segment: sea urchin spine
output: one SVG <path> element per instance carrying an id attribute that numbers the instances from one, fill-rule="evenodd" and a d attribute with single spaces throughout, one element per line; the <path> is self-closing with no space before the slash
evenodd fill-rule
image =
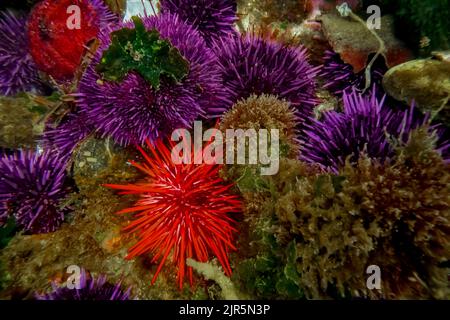
<path id="1" fill-rule="evenodd" d="M 214 49 L 218 57 L 223 79 L 223 83 L 227 93 L 228 103 L 227 108 L 241 99 L 245 99 L 252 95 L 271 94 L 290 103 L 296 111 L 300 125 L 310 116 L 317 101 L 315 93 L 315 78 L 319 69 L 309 65 L 307 51 L 304 47 L 291 47 L 249 34 L 245 36 L 232 36 L 223 38 L 215 43 Z"/>
<path id="2" fill-rule="evenodd" d="M 236 249 L 232 243 L 234 229 L 233 220 L 227 214 L 240 211 L 240 202 L 237 197 L 229 192 L 231 185 L 226 185 L 218 175 L 220 166 L 214 165 L 174 164 L 171 159 L 171 151 L 160 139 L 154 147 L 148 140 L 149 155 L 142 148 L 138 148 L 147 162 L 141 164 L 131 161 L 132 165 L 148 176 L 142 183 L 126 185 L 105 185 L 111 188 L 121 190 L 123 194 L 136 194 L 142 197 L 133 207 L 118 211 L 122 214 L 134 212 L 134 219 L 124 230 L 128 232 L 137 234 L 139 240 L 129 251 L 128 259 L 149 253 L 153 255 L 152 263 L 159 261 L 159 265 L 152 280 L 153 284 L 170 254 L 172 253 L 174 263 L 178 266 L 177 275 L 178 284 L 181 290 L 186 272 L 192 287 L 193 281 L 193 269 L 186 266 L 186 259 L 190 258 L 202 262 L 209 261 L 211 252 L 217 258 L 227 275 L 231 275 L 231 268 L 228 259 L 228 251 Z"/>
<path id="3" fill-rule="evenodd" d="M 237 5 L 235 0 L 160 0 L 161 12 L 169 12 L 178 14 L 180 18 L 197 28 L 209 45 L 215 40 L 219 39 L 221 37 L 235 33 L 234 24 L 237 19 L 236 10 L 237 12 Z"/>
<path id="4" fill-rule="evenodd" d="M 223 95 L 220 73 L 214 55 L 198 32 L 191 26 L 180 20 L 177 15 L 167 14 L 147 17 L 141 20 L 135 19 L 134 27 L 132 22 L 121 25 L 111 32 L 106 32 L 100 36 L 101 46 L 81 80 L 77 97 L 80 113 L 88 119 L 98 134 L 104 137 L 110 136 L 117 143 L 123 146 L 134 144 L 144 145 L 146 138 L 153 142 L 170 134 L 174 129 L 190 127 L 195 119 L 209 116 L 212 112 L 223 113 L 223 104 L 221 100 Z M 156 81 L 159 87 L 154 87 L 141 73 L 152 74 L 154 66 L 156 72 L 160 65 L 144 66 L 139 70 L 131 69 L 120 81 L 107 81 L 98 69 L 103 55 L 115 48 L 118 40 L 122 41 L 129 34 L 130 45 L 136 44 L 136 48 L 132 48 L 132 53 L 139 49 L 139 54 L 144 56 L 137 60 L 145 62 L 147 58 L 161 53 L 156 51 L 162 43 L 170 42 L 169 52 L 180 52 L 183 59 L 189 63 L 187 75 L 176 82 L 165 74 Z M 148 45 L 144 48 L 139 44 L 142 38 L 148 38 L 150 33 L 150 39 L 156 39 L 155 46 Z M 116 41 L 110 40 L 112 34 L 116 35 Z M 129 55 L 122 60 L 129 61 Z M 107 73 L 112 68 L 106 68 Z M 161 58 L 167 59 L 167 55 Z"/>
<path id="5" fill-rule="evenodd" d="M 22 16 L 16 17 L 12 12 L 0 12 L 0 95 L 15 95 L 16 93 L 36 90 L 38 91 L 42 89 L 42 84 L 39 78 L 38 71 L 34 62 L 29 52 L 29 43 L 26 28 L 26 17 Z"/>
<path id="6" fill-rule="evenodd" d="M 121 282 L 114 284 L 108 283 L 105 275 L 100 275 L 97 279 L 88 276 L 87 272 L 82 268 L 79 280 L 79 288 L 58 287 L 55 283 L 52 282 L 53 292 L 46 294 L 37 294 L 36 297 L 39 300 L 76 300 L 95 301 L 118 300 L 129 300 L 131 288 L 130 288 L 125 291 L 121 289 Z"/>
<path id="7" fill-rule="evenodd" d="M 49 152 L 40 153 L 31 151 L 20 151 L 10 155 L 2 155 L 0 158 L 0 217 L 4 218 L 5 216 L 13 215 L 17 224 L 21 227 L 28 233 L 46 233 L 55 231 L 64 221 L 65 214 L 69 212 L 69 207 L 63 207 L 62 203 L 67 196 L 69 188 L 67 186 L 65 167 L 65 162 L 59 158 L 54 156 Z"/>

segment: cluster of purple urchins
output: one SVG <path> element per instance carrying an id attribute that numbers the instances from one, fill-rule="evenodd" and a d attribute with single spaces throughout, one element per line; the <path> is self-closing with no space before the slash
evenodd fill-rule
<path id="1" fill-rule="evenodd" d="M 106 276 L 100 275 L 96 280 L 92 277 L 88 277 L 86 272 L 83 268 L 79 280 L 79 289 L 75 287 L 72 289 L 65 287 L 59 287 L 54 283 L 52 284 L 53 288 L 53 292 L 41 295 L 37 293 L 36 298 L 39 300 L 82 300 L 95 301 L 118 300 L 129 300 L 130 296 L 131 288 L 127 289 L 126 291 L 122 290 L 120 282 L 114 285 L 107 282 Z"/>
<path id="2" fill-rule="evenodd" d="M 317 101 L 315 94 L 315 78 L 319 69 L 312 67 L 307 60 L 307 53 L 305 48 L 290 47 L 249 34 L 245 36 L 231 36 L 227 38 L 223 38 L 215 43 L 214 49 L 218 57 L 228 101 L 228 108 L 234 103 L 243 98 L 247 98 L 252 94 L 272 94 L 288 101 L 296 111 L 301 125 L 310 115 Z"/>
<path id="3" fill-rule="evenodd" d="M 19 92 L 38 90 L 42 90 L 42 84 L 39 78 L 38 72 L 34 62 L 29 52 L 29 47 L 28 38 L 26 30 L 26 17 L 22 16 L 17 17 L 12 13 L 7 11 L 5 12 L 0 12 L 0 95 L 13 95 Z"/>
<path id="4" fill-rule="evenodd" d="M 212 41 L 219 39 L 219 38 L 230 34 L 235 33 L 234 24 L 237 19 L 236 11 L 237 9 L 237 5 L 235 0 L 161 0 L 160 3 L 161 13 L 169 12 L 178 14 L 181 19 L 196 27 L 198 31 L 202 34 L 208 45 L 211 45 Z"/>
<path id="5" fill-rule="evenodd" d="M 49 152 L 39 153 L 31 151 L 18 151 L 11 155 L 4 155 L 0 156 L 0 218 L 4 221 L 6 217 L 13 215 L 17 224 L 28 233 L 46 233 L 55 231 L 61 224 L 64 220 L 65 214 L 69 212 L 69 208 L 61 206 L 69 191 L 66 178 L 65 163 Z"/>
<path id="6" fill-rule="evenodd" d="M 182 127 L 190 127 L 196 118 L 208 116 L 212 113 L 223 113 L 223 107 L 220 74 L 213 52 L 207 48 L 205 41 L 193 27 L 180 20 L 176 15 L 168 14 L 164 14 L 157 16 L 147 17 L 142 20 L 148 30 L 156 29 L 164 39 L 168 39 L 180 52 L 189 63 L 189 74 L 178 83 L 162 78 L 159 90 L 156 90 L 138 74 L 134 72 L 129 73 L 123 81 L 119 83 L 106 81 L 100 83 L 101 76 L 95 70 L 104 50 L 108 48 L 110 42 L 109 33 L 101 36 L 101 47 L 81 80 L 77 97 L 81 114 L 85 116 L 100 135 L 104 136 L 111 136 L 119 145 L 143 144 L 146 139 L 153 141 L 159 137 L 170 134 L 172 130 Z M 118 28 L 128 27 L 133 28 L 133 23 L 126 23 Z"/>
<path id="7" fill-rule="evenodd" d="M 355 73 L 351 65 L 344 62 L 337 53 L 330 51 L 326 51 L 323 60 L 323 65 L 319 75 L 325 82 L 323 87 L 337 96 L 341 96 L 345 91 L 350 92 L 355 89 L 361 91 L 365 88 L 366 82 L 365 73 L 365 69 L 357 73 Z M 383 94 L 382 81 L 384 75 L 387 70 L 387 68 L 383 62 L 383 59 L 378 58 L 372 67 L 370 72 L 371 78 L 371 88 L 375 87 L 380 97 Z"/>
<path id="8" fill-rule="evenodd" d="M 344 93 L 343 97 L 344 105 L 344 113 L 333 111 L 325 112 L 322 120 L 313 119 L 312 123 L 308 124 L 302 138 L 301 159 L 307 162 L 318 164 L 326 169 L 336 173 L 350 156 L 350 162 L 356 162 L 362 151 L 371 158 L 383 161 L 394 155 L 394 151 L 389 139 L 395 139 L 405 142 L 408 138 L 411 130 L 423 124 L 427 123 L 428 119 L 423 117 L 415 117 L 413 107 L 406 111 L 395 111 L 385 105 L 384 99 L 378 100 L 376 90 L 373 90 L 371 96 L 364 96 L 354 90 L 350 93 Z M 447 141 L 438 141 L 438 151 L 445 155 L 449 146 Z M 435 126 L 429 129 L 439 131 Z"/>

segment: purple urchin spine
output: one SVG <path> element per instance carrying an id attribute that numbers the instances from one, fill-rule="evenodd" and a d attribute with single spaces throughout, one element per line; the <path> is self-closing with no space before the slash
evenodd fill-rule
<path id="1" fill-rule="evenodd" d="M 365 69 L 357 73 L 355 73 L 352 66 L 344 62 L 337 53 L 330 51 L 326 51 L 323 60 L 323 64 L 319 76 L 325 81 L 324 88 L 327 89 L 335 95 L 340 97 L 346 91 L 350 92 L 355 89 L 362 93 L 366 85 Z M 388 68 L 382 63 L 382 59 L 379 58 L 371 69 L 370 76 L 371 74 L 371 87 L 375 89 L 378 94 L 378 97 L 382 97 L 384 93 L 382 85 L 382 79 Z M 370 95 L 370 89 L 367 94 Z"/>
<path id="2" fill-rule="evenodd" d="M 18 151 L 10 155 L 1 155 L 0 160 L 0 217 L 14 216 L 17 225 L 24 229 L 25 232 L 30 234 L 52 232 L 58 229 L 64 220 L 65 216 L 71 210 L 67 207 L 62 207 L 62 203 L 66 198 L 70 189 L 67 185 L 65 165 L 66 163 L 49 152 L 40 153 L 32 151 Z"/>
<path id="3" fill-rule="evenodd" d="M 291 47 L 249 34 L 245 36 L 230 36 L 215 43 L 214 49 L 218 57 L 228 101 L 227 110 L 240 99 L 245 99 L 252 95 L 271 94 L 288 101 L 295 110 L 301 126 L 304 121 L 309 118 L 314 107 L 318 102 L 315 92 L 315 79 L 319 69 L 310 65 L 308 61 L 307 50 L 303 47 Z"/>
<path id="4" fill-rule="evenodd" d="M 230 34 L 235 34 L 234 24 L 237 20 L 237 5 L 235 0 L 161 0 L 160 3 L 162 13 L 169 12 L 177 14 L 183 20 L 197 28 L 206 41 L 208 45 L 222 37 L 226 36 Z"/>
<path id="5" fill-rule="evenodd" d="M 39 77 L 37 68 L 29 52 L 29 44 L 26 29 L 26 22 L 27 20 L 25 16 L 16 16 L 11 12 L 8 11 L 4 12 L 0 12 L 0 94 L 8 96 L 16 94 L 20 92 L 35 91 L 39 92 L 43 90 L 43 85 Z"/>
<path id="6" fill-rule="evenodd" d="M 79 286 L 72 289 L 67 287 L 58 287 L 56 283 L 52 283 L 53 291 L 47 294 L 36 294 L 36 299 L 41 300 L 77 300 L 96 301 L 119 300 L 130 300 L 131 287 L 126 290 L 122 290 L 120 281 L 115 284 L 108 283 L 106 275 L 101 275 L 96 279 L 93 277 L 89 277 L 84 269 L 82 269 L 79 280 Z"/>
<path id="7" fill-rule="evenodd" d="M 352 163 L 356 162 L 363 151 L 371 158 L 383 161 L 387 160 L 395 154 L 390 142 L 391 137 L 405 143 L 411 130 L 428 122 L 428 117 L 416 116 L 413 105 L 406 111 L 395 111 L 386 105 L 384 99 L 378 99 L 376 90 L 374 88 L 370 96 L 363 95 L 354 88 L 350 93 L 344 92 L 343 96 L 344 106 L 344 112 L 329 111 L 324 113 L 323 120 L 311 119 L 301 138 L 301 160 L 317 164 L 327 171 L 337 172 L 345 165 L 345 161 L 349 158 Z M 438 143 L 437 150 L 444 155 L 449 146 L 447 142 L 441 139 Z M 435 126 L 431 126 L 430 131 L 440 130 Z"/>
<path id="8" fill-rule="evenodd" d="M 195 119 L 206 117 L 211 117 L 224 111 L 223 89 L 215 55 L 207 46 L 200 34 L 191 26 L 180 20 L 175 14 L 163 14 L 142 19 L 147 30 L 156 29 L 164 39 L 168 39 L 172 44 L 190 64 L 188 75 L 177 83 L 162 78 L 159 90 L 156 90 L 136 72 L 130 72 L 122 82 L 101 81 L 101 76 L 96 72 L 95 67 L 99 62 L 103 51 L 108 48 L 110 41 L 109 35 L 112 30 L 101 35 L 101 47 L 82 78 L 76 98 L 81 114 L 89 119 L 96 132 L 103 137 L 110 136 L 117 143 L 123 146 L 134 144 L 143 144 L 147 138 L 153 142 L 160 137 L 168 136 L 176 128 L 190 127 Z M 133 23 L 125 23 L 118 28 L 133 27 Z"/>

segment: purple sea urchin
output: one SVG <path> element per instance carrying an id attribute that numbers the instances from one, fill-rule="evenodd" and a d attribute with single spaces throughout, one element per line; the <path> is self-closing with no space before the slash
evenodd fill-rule
<path id="1" fill-rule="evenodd" d="M 131 288 L 128 288 L 125 292 L 121 287 L 121 282 L 114 284 L 107 282 L 107 278 L 105 275 L 101 275 L 96 279 L 87 275 L 86 271 L 83 268 L 79 279 L 80 283 L 80 289 L 75 288 L 71 289 L 66 287 L 59 287 L 54 283 L 52 282 L 53 292 L 41 295 L 37 293 L 36 298 L 39 300 L 80 300 L 95 301 L 118 300 L 129 300 L 130 296 Z"/>
<path id="2" fill-rule="evenodd" d="M 63 206 L 62 201 L 66 198 L 68 191 L 66 183 L 65 162 L 53 155 L 49 152 L 39 153 L 31 151 L 21 151 L 8 155 L 2 155 L 0 158 L 0 217 L 4 218 L 5 216 L 13 215 L 17 224 L 28 233 L 46 233 L 55 231 L 61 224 L 64 220 L 65 214 L 69 212 L 69 208 Z"/>
<path id="3" fill-rule="evenodd" d="M 343 61 L 338 54 L 332 51 L 326 51 L 323 59 L 324 59 L 323 65 L 319 76 L 323 78 L 325 82 L 324 87 L 337 96 L 341 96 L 344 91 L 348 91 L 354 88 L 361 92 L 365 87 L 366 83 L 365 74 L 365 69 L 356 74 L 353 70 L 353 67 Z M 371 82 L 375 87 L 380 96 L 383 92 L 383 88 L 381 84 L 384 74 L 387 70 L 387 67 L 382 63 L 382 59 L 378 58 L 371 70 Z"/>
<path id="4" fill-rule="evenodd" d="M 52 150 L 60 155 L 61 159 L 68 159 L 78 144 L 93 132 L 93 128 L 88 125 L 89 122 L 83 117 L 78 114 L 72 113 L 67 115 L 63 122 L 54 127 L 47 127 L 41 140 L 46 150 Z"/>
<path id="5" fill-rule="evenodd" d="M 11 12 L 8 11 L 4 12 L 0 12 L 0 95 L 14 95 L 19 92 L 25 91 L 42 90 L 42 84 L 39 78 L 38 72 L 34 62 L 29 52 L 29 43 L 26 31 L 26 17 L 22 16 L 17 17 Z"/>
<path id="6" fill-rule="evenodd" d="M 239 100 L 247 98 L 251 95 L 271 94 L 289 102 L 299 115 L 299 121 L 302 122 L 309 117 L 317 101 L 315 94 L 315 84 L 314 79 L 319 69 L 313 67 L 308 63 L 306 49 L 302 47 L 295 48 L 287 46 L 249 34 L 245 36 L 231 36 L 226 39 L 222 39 L 215 44 L 214 49 L 219 58 L 224 83 L 229 99 L 228 108 Z"/>
<path id="7" fill-rule="evenodd" d="M 236 10 L 237 12 L 237 5 L 235 0 L 160 0 L 161 12 L 169 12 L 178 14 L 181 19 L 196 27 L 209 45 L 215 40 L 219 38 L 235 32 L 233 25 L 237 19 Z"/>
<path id="8" fill-rule="evenodd" d="M 104 136 L 111 136 L 118 144 L 127 145 L 134 143 L 143 144 L 146 138 L 152 141 L 180 127 L 190 127 L 193 121 L 199 117 L 206 116 L 211 112 L 222 112 L 220 97 L 221 90 L 220 74 L 213 54 L 197 31 L 191 26 L 181 21 L 176 15 L 168 14 L 158 16 L 147 17 L 143 19 L 146 30 L 156 30 L 163 39 L 167 39 L 179 52 L 189 64 L 189 70 L 187 76 L 177 82 L 167 77 L 161 77 L 159 88 L 155 88 L 138 73 L 134 70 L 128 73 L 121 82 L 104 81 L 101 76 L 96 70 L 104 51 L 108 49 L 111 41 L 108 34 L 103 34 L 101 38 L 102 45 L 82 79 L 77 97 L 81 113 L 88 117 L 98 133 Z M 120 28 L 133 28 L 133 23 L 126 23 Z"/>
<path id="9" fill-rule="evenodd" d="M 344 103 L 344 113 L 332 111 L 326 112 L 322 120 L 313 119 L 311 124 L 307 124 L 307 128 L 302 138 L 301 159 L 307 162 L 316 163 L 326 169 L 336 172 L 345 165 L 346 160 L 349 156 L 351 163 L 355 163 L 363 151 L 371 158 L 375 158 L 383 161 L 393 155 L 393 148 L 390 144 L 390 139 L 406 142 L 410 131 L 418 126 L 427 122 L 427 118 L 414 117 L 414 107 L 406 111 L 394 111 L 384 104 L 384 99 L 378 100 L 376 90 L 372 90 L 371 96 L 364 96 L 354 90 L 350 93 L 344 93 L 343 97 Z M 441 142 L 438 150 L 443 154 L 448 147 L 447 142 Z M 434 126 L 431 130 L 438 129 Z"/>

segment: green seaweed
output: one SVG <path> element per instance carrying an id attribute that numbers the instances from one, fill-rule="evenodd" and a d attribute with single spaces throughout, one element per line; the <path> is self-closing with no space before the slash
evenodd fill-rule
<path id="1" fill-rule="evenodd" d="M 429 54 L 431 50 L 446 50 L 450 48 L 450 0 L 380 0 L 383 7 L 383 12 L 386 13 L 392 12 L 397 19 L 396 23 L 398 31 L 403 33 L 400 36 L 419 49 L 424 54 Z M 426 45 L 421 44 L 422 39 L 428 39 L 429 43 Z"/>
<path id="2" fill-rule="evenodd" d="M 267 203 L 259 208 L 259 217 L 251 216 L 248 221 L 248 225 L 242 228 L 242 234 L 248 233 L 251 250 L 243 248 L 237 257 L 234 275 L 234 281 L 238 282 L 242 291 L 249 296 L 258 299 L 300 299 L 304 298 L 304 294 L 300 284 L 300 274 L 297 270 L 296 264 L 298 256 L 295 240 L 290 241 L 287 245 L 281 242 L 275 235 L 271 227 L 278 223 L 275 216 L 271 213 L 271 204 Z"/>
<path id="3" fill-rule="evenodd" d="M 0 249 L 2 249 L 6 247 L 11 239 L 13 238 L 17 231 L 18 230 L 15 221 L 14 217 L 10 217 L 2 228 L 0 228 Z"/>
<path id="4" fill-rule="evenodd" d="M 135 29 L 125 28 L 115 31 L 111 35 L 111 43 L 108 49 L 103 52 L 103 55 L 99 63 L 96 67 L 96 71 L 102 74 L 103 78 L 109 81 L 121 82 L 130 71 L 136 71 L 157 90 L 159 89 L 161 77 L 164 76 L 175 81 L 180 81 L 189 73 L 189 63 L 173 45 L 167 40 L 161 38 L 159 32 L 155 29 L 147 31 L 142 20 L 137 17 L 133 17 Z"/>

